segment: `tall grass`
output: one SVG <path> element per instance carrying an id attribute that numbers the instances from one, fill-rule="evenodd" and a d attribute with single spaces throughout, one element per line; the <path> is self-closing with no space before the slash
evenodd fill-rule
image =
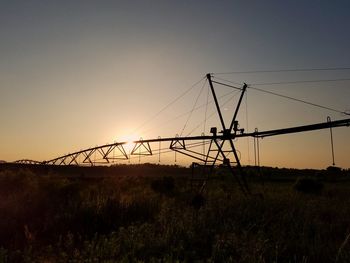
<path id="1" fill-rule="evenodd" d="M 0 262 L 177 262 L 309 262 L 348 262 L 350 258 L 349 248 L 350 218 L 350 200 L 348 196 L 349 183 L 324 183 L 324 191 L 313 194 L 306 194 L 294 190 L 293 183 L 265 182 L 263 198 L 257 197 L 243 197 L 232 180 L 224 176 L 210 182 L 205 196 L 206 202 L 197 210 L 191 204 L 191 193 L 185 177 L 175 176 L 177 172 L 154 176 L 141 171 L 137 176 L 124 171 L 123 175 L 118 174 L 98 179 L 88 180 L 79 174 L 75 177 L 55 174 L 38 174 L 28 170 L 17 170 L 0 172 Z M 263 189 L 259 183 L 254 182 L 253 189 Z"/>

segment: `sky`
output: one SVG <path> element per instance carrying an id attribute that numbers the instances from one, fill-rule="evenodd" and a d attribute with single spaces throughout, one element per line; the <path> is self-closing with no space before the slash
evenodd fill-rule
<path id="1" fill-rule="evenodd" d="M 110 142 L 171 136 L 208 134 L 211 127 L 220 125 L 216 114 L 203 123 L 204 119 L 214 112 L 213 104 L 194 110 L 197 106 L 205 105 L 211 98 L 204 80 L 193 86 L 208 73 L 297 69 L 338 68 L 350 67 L 349 1 L 166 1 L 108 1 L 104 0 L 96 1 L 34 1 L 0 0 L 0 160 L 13 161 L 21 159 L 48 160 L 70 152 Z M 254 73 L 248 74 L 213 74 L 218 78 L 240 85 L 244 82 L 251 86 L 297 98 L 344 111 L 350 110 L 350 80 L 312 83 L 260 85 L 259 84 L 302 80 L 343 79 L 350 78 L 350 70 Z M 333 120 L 347 118 L 342 114 L 290 101 L 248 88 L 247 96 L 243 101 L 239 116 L 240 125 L 247 131 L 273 129 L 324 122 L 329 115 Z M 261 139 L 261 165 L 300 168 L 324 168 L 331 165 L 329 130 Z M 350 128 L 333 129 L 336 165 L 350 169 Z M 244 165 L 254 163 L 253 140 L 243 139 L 236 143 Z M 226 119 L 230 119 L 238 98 L 231 93 L 222 98 L 223 110 Z M 232 89 L 217 86 L 218 97 L 228 94 Z M 178 157 L 177 161 L 186 165 L 192 160 Z M 174 162 L 174 155 L 163 159 L 170 164 Z M 171 103 L 188 89 L 186 95 Z"/>

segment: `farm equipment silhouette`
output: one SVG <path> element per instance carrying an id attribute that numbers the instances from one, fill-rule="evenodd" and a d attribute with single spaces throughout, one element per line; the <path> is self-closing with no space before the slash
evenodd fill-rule
<path id="1" fill-rule="evenodd" d="M 212 74 L 207 74 L 206 76 L 215 105 L 216 111 L 219 118 L 221 127 L 212 127 L 210 130 L 210 135 L 188 136 L 179 136 L 163 138 L 147 139 L 142 139 L 133 141 L 134 147 L 128 155 L 124 146 L 129 142 L 117 142 L 94 147 L 74 152 L 49 160 L 41 162 L 30 160 L 20 160 L 15 163 L 33 164 L 58 165 L 89 165 L 110 164 L 120 160 L 128 160 L 131 155 L 146 156 L 150 156 L 163 153 L 164 150 L 160 149 L 160 143 L 167 142 L 169 146 L 165 151 L 173 151 L 196 160 L 192 165 L 192 176 L 191 180 L 192 186 L 198 188 L 200 192 L 203 190 L 209 177 L 213 172 L 214 168 L 219 165 L 227 167 L 231 174 L 236 178 L 237 182 L 241 189 L 246 194 L 252 193 L 247 183 L 245 172 L 242 166 L 239 155 L 235 146 L 235 140 L 240 138 L 249 137 L 254 138 L 255 159 L 259 155 L 258 144 L 260 138 L 325 129 L 330 129 L 338 127 L 350 126 L 350 119 L 344 119 L 333 121 L 328 117 L 326 122 L 318 123 L 307 125 L 272 130 L 248 132 L 241 128 L 237 119 L 244 95 L 249 87 L 245 82 L 242 87 L 238 87 L 212 79 Z M 232 118 L 229 123 L 225 123 L 214 86 L 214 84 L 228 87 L 239 91 L 240 95 L 234 112 Z M 197 148 L 204 145 L 209 145 L 205 153 Z M 333 137 L 332 142 L 333 163 L 334 165 Z M 347 112 L 342 113 L 349 115 Z"/>

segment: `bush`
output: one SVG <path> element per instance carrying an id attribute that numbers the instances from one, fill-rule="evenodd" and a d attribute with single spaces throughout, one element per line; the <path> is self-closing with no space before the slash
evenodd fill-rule
<path id="1" fill-rule="evenodd" d="M 311 193 L 313 194 L 320 193 L 323 188 L 323 184 L 319 181 L 313 178 L 307 178 L 303 177 L 297 179 L 294 185 L 294 189 L 299 192 L 306 193 Z"/>
<path id="2" fill-rule="evenodd" d="M 342 169 L 340 167 L 332 166 L 328 166 L 330 167 L 326 167 L 328 168 L 326 169 L 329 174 L 332 175 L 341 175 L 342 173 Z"/>
<path id="3" fill-rule="evenodd" d="M 151 182 L 151 187 L 154 192 L 162 194 L 169 194 L 173 193 L 175 186 L 174 178 L 169 176 L 164 176 L 164 177 L 160 179 L 156 179 Z"/>

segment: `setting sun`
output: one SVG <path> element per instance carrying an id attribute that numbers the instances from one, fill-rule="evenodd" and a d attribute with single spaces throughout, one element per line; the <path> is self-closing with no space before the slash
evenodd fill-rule
<path id="1" fill-rule="evenodd" d="M 129 135 L 122 136 L 115 141 L 120 142 L 125 142 L 125 144 L 123 146 L 127 154 L 129 155 L 135 146 L 134 140 L 135 142 L 141 138 L 135 135 L 131 135 L 131 134 Z"/>

